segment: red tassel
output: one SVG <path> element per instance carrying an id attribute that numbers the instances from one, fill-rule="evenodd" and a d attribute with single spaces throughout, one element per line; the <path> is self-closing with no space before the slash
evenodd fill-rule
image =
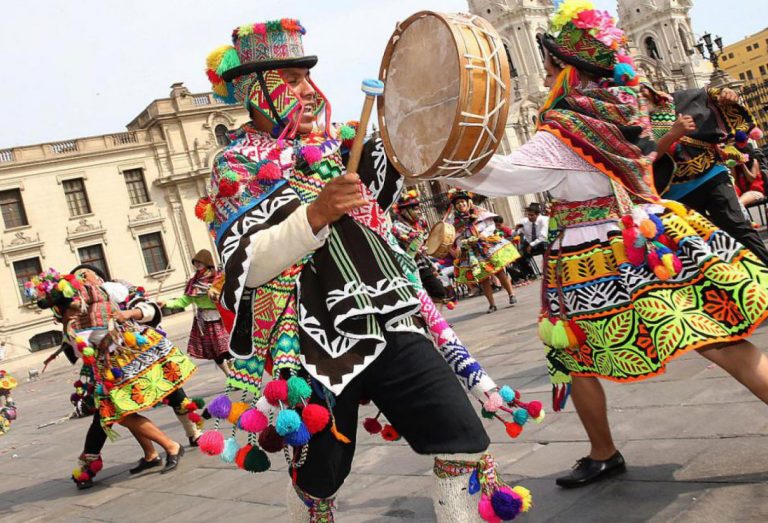
<path id="1" fill-rule="evenodd" d="M 584 331 L 578 324 L 575 320 L 571 319 L 569 322 L 569 326 L 578 341 L 579 345 L 580 346 L 584 345 L 587 341 L 587 337 Z"/>

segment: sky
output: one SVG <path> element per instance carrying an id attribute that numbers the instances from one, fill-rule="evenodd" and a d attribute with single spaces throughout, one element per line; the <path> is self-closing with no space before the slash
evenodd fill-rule
<path id="1" fill-rule="evenodd" d="M 211 90 L 204 73 L 205 56 L 215 47 L 229 43 L 231 29 L 242 24 L 284 17 L 299 18 L 307 29 L 304 43 L 306 52 L 320 57 L 312 76 L 331 101 L 336 122 L 358 118 L 363 99 L 359 89 L 362 79 L 377 77 L 383 49 L 397 22 L 420 10 L 467 11 L 466 0 L 329 0 L 311 3 L 304 0 L 267 1 L 263 0 L 135 0 L 122 2 L 98 0 L 38 0 L 32 3 L 15 2 L 4 5 L 0 23 L 0 60 L 4 70 L 0 85 L 0 149 L 16 146 L 124 131 L 125 126 L 154 99 L 168 97 L 171 84 L 180 80 L 194 93 Z M 692 18 L 695 33 L 709 32 L 722 36 L 726 45 L 765 28 L 764 8 L 768 7 L 768 0 L 730 0 L 728 9 L 723 8 L 723 0 L 695 0 Z M 593 0 L 597 7 L 616 13 L 616 0 Z"/>

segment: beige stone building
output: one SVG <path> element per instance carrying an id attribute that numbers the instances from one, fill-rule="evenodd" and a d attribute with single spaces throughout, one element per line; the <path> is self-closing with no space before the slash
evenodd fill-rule
<path id="1" fill-rule="evenodd" d="M 161 288 L 164 298 L 180 293 L 191 273 L 190 259 L 199 248 L 214 249 L 206 228 L 194 215 L 194 205 L 204 191 L 214 153 L 227 142 L 226 132 L 248 120 L 244 109 L 218 103 L 210 93 L 192 94 L 181 83 L 173 84 L 169 97 L 153 101 L 129 124 L 124 132 L 0 150 L 0 210 L 2 214 L 0 241 L 0 346 L 6 358 L 57 345 L 60 340 L 60 327 L 54 324 L 50 311 L 40 311 L 26 300 L 22 291 L 23 281 L 50 266 L 65 272 L 81 262 L 99 266 L 112 276 L 143 286 L 153 295 Z"/>

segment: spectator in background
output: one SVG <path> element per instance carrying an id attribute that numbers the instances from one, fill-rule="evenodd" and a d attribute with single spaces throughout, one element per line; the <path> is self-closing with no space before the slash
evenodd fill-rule
<path id="1" fill-rule="evenodd" d="M 534 202 L 525 208 L 526 216 L 521 222 L 522 234 L 523 238 L 520 250 L 522 257 L 522 264 L 526 271 L 526 277 L 530 279 L 535 278 L 535 273 L 531 264 L 535 263 L 534 256 L 544 254 L 548 248 L 547 238 L 549 222 L 548 217 L 541 215 L 541 204 Z"/>

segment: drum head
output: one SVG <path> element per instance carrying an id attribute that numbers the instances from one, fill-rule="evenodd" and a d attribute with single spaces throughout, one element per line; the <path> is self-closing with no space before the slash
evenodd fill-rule
<path id="1" fill-rule="evenodd" d="M 382 64 L 382 72 L 386 67 L 386 76 L 381 127 L 387 133 L 392 150 L 402 167 L 415 176 L 426 171 L 439 160 L 448 140 L 457 115 L 461 80 L 461 72 L 458 51 L 451 29 L 446 22 L 435 14 L 425 14 L 414 19 L 403 31 L 399 38 L 390 45 L 392 51 L 387 65 L 387 53 Z"/>
<path id="2" fill-rule="evenodd" d="M 442 221 L 435 224 L 431 230 L 425 243 L 426 253 L 431 256 L 441 256 L 447 254 L 447 247 L 450 246 L 455 238 L 455 230 L 453 226 Z"/>

